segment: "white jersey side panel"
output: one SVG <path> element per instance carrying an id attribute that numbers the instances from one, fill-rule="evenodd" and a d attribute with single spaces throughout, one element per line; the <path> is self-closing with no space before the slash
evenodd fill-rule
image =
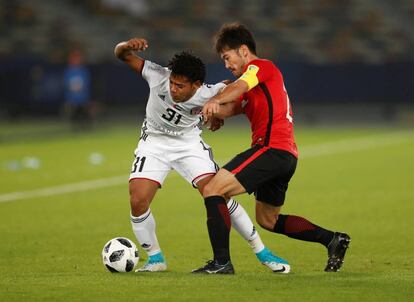
<path id="1" fill-rule="evenodd" d="M 185 102 L 177 103 L 172 100 L 169 89 L 169 82 L 170 70 L 152 62 L 146 60 L 142 72 L 142 76 L 148 83 L 150 88 L 150 92 L 146 109 L 146 117 L 142 129 L 142 137 L 152 134 L 165 134 L 175 136 L 199 136 L 201 132 L 198 126 L 201 120 L 200 112 L 205 103 L 226 86 L 222 83 L 211 85 L 203 84 L 196 92 L 194 96 Z"/>

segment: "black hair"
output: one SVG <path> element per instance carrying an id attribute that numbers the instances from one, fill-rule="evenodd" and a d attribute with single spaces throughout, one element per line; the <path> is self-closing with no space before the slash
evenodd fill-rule
<path id="1" fill-rule="evenodd" d="M 175 54 L 168 64 L 168 67 L 171 71 L 173 75 L 184 76 L 188 78 L 191 83 L 198 81 L 202 83 L 204 82 L 206 73 L 205 66 L 201 59 L 186 51 L 182 51 L 182 52 Z"/>
<path id="2" fill-rule="evenodd" d="M 251 52 L 256 56 L 256 44 L 252 34 L 249 29 L 245 26 L 237 22 L 238 23 L 232 23 L 224 24 L 220 29 L 215 35 L 215 49 L 217 53 L 222 53 L 220 52 L 226 49 L 236 49 L 245 44 Z"/>

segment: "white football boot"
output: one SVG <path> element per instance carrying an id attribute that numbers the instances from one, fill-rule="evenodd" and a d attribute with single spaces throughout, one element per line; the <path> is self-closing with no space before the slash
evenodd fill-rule
<path id="1" fill-rule="evenodd" d="M 162 254 L 162 252 L 157 253 L 157 254 L 150 256 L 149 257 L 148 261 L 141 267 L 135 270 L 135 272 L 157 272 L 164 271 L 167 269 L 167 265 L 165 260 Z"/>
<path id="2" fill-rule="evenodd" d="M 287 261 L 283 259 L 272 254 L 272 253 L 269 249 L 265 247 L 262 251 L 256 254 L 256 256 L 263 265 L 264 265 L 276 273 L 281 273 L 286 274 L 290 272 L 290 266 Z"/>

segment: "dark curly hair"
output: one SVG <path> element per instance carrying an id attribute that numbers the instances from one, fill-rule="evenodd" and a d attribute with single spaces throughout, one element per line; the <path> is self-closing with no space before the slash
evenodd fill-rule
<path id="1" fill-rule="evenodd" d="M 201 59 L 186 51 L 182 51 L 182 52 L 175 54 L 168 64 L 168 67 L 171 71 L 173 75 L 184 76 L 188 78 L 191 83 L 198 81 L 202 83 L 204 82 L 206 73 L 205 66 Z"/>
<path id="2" fill-rule="evenodd" d="M 252 34 L 248 28 L 242 24 L 237 22 L 235 23 L 224 24 L 220 29 L 214 36 L 215 48 L 216 52 L 219 53 L 225 49 L 237 49 L 242 45 L 246 45 L 251 52 L 256 55 L 256 44 Z"/>

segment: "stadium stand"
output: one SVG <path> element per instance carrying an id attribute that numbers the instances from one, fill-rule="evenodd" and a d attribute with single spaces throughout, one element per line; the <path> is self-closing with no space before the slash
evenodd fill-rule
<path id="1" fill-rule="evenodd" d="M 298 61 L 319 64 L 362 62 L 374 64 L 389 62 L 414 61 L 414 32 L 409 29 L 414 27 L 414 3 L 409 0 L 397 0 L 392 2 L 385 0 L 319 0 L 313 1 L 283 0 L 271 1 L 261 0 L 255 1 L 211 0 L 207 2 L 186 0 L 181 1 L 163 0 L 124 0 L 120 1 L 104 0 L 47 0 L 39 1 L 17 0 L 0 0 L 1 30 L 0 54 L 6 55 L 18 53 L 22 54 L 46 56 L 55 61 L 64 60 L 65 54 L 73 43 L 82 45 L 90 62 L 99 62 L 107 60 L 111 57 L 113 44 L 132 35 L 150 37 L 151 41 L 151 54 L 157 54 L 157 58 L 166 61 L 172 52 L 181 49 L 195 49 L 208 63 L 216 59 L 209 43 L 212 35 L 222 22 L 240 21 L 249 25 L 254 31 L 263 56 L 277 57 L 279 61 L 292 62 Z"/>
<path id="2" fill-rule="evenodd" d="M 239 21 L 246 24 L 255 34 L 260 56 L 274 60 L 284 73 L 289 94 L 297 107 L 304 108 L 307 116 L 301 120 L 318 120 L 327 115 L 334 116 L 333 112 L 342 113 L 346 119 L 360 115 L 362 121 L 369 114 L 382 119 L 393 120 L 398 112 L 414 112 L 410 106 L 414 97 L 414 2 L 410 0 L 219 0 L 201 1 L 181 0 L 0 0 L 0 116 L 19 116 L 27 114 L 60 114 L 63 102 L 63 95 L 61 79 L 68 55 L 72 49 L 80 49 L 85 55 L 85 60 L 91 72 L 92 100 L 113 108 L 127 107 L 143 103 L 148 92 L 145 84 L 113 57 L 113 46 L 120 41 L 136 36 L 149 38 L 150 46 L 144 54 L 147 59 L 166 64 L 173 53 L 184 49 L 191 50 L 207 63 L 207 83 L 232 77 L 225 69 L 212 48 L 212 35 L 225 22 Z M 410 113 L 409 121 L 414 120 L 414 113 Z M 298 117 L 302 110 L 297 110 Z"/>

